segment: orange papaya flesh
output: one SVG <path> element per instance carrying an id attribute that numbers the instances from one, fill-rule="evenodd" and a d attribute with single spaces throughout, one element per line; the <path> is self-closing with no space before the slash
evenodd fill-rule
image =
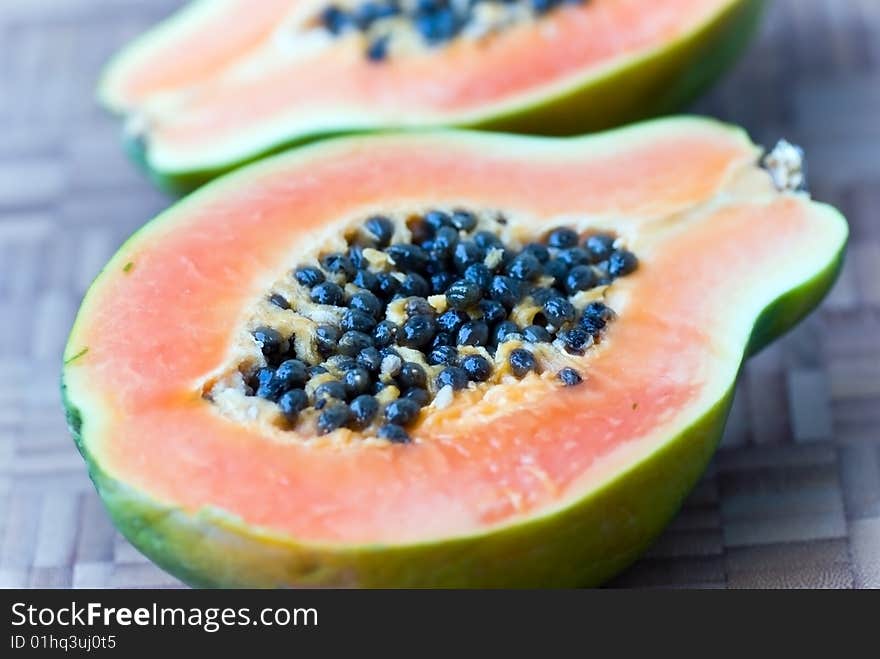
<path id="1" fill-rule="evenodd" d="M 801 193 L 779 192 L 756 162 L 760 153 L 740 131 L 704 119 L 665 119 L 584 139 L 554 139 L 457 132 L 342 138 L 275 157 L 211 184 L 146 225 L 120 249 L 88 292 L 70 337 L 63 374 L 64 394 L 72 429 L 98 489 L 118 525 L 134 544 L 165 568 L 195 585 L 499 586 L 598 584 L 633 561 L 669 519 L 706 464 L 723 428 L 732 388 L 743 359 L 799 320 L 821 300 L 835 278 L 847 237 L 843 217 Z M 239 359 L 238 346 L 251 329 L 255 305 L 296 263 L 375 213 L 426 208 L 497 208 L 527 235 L 541 236 L 557 226 L 614 233 L 639 256 L 639 268 L 604 289 L 603 298 L 617 314 L 595 347 L 563 358 L 584 376 L 582 384 L 564 388 L 551 371 L 456 391 L 447 407 L 427 406 L 409 431 L 411 443 L 396 444 L 344 428 L 319 436 L 313 425 L 279 426 L 272 414 L 229 414 L 205 393 Z"/>
<path id="2" fill-rule="evenodd" d="M 753 30 L 763 4 L 761 0 L 660 0 L 648 3 L 625 0 L 589 0 L 581 4 L 564 4 L 536 19 L 524 21 L 479 39 L 457 38 L 441 46 L 415 49 L 376 63 L 364 58 L 365 39 L 350 30 L 335 38 L 314 21 L 326 3 L 254 3 L 228 0 L 194 3 L 123 50 L 107 68 L 98 93 L 106 106 L 129 117 L 130 148 L 157 182 L 173 191 L 187 190 L 220 173 L 286 145 L 344 132 L 435 126 L 482 127 L 508 131 L 567 134 L 601 129 L 676 109 L 699 92 L 731 63 Z"/>

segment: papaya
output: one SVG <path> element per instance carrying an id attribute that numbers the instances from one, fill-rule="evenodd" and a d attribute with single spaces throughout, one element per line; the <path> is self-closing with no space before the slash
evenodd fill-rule
<path id="1" fill-rule="evenodd" d="M 281 148 L 326 136 L 352 132 L 451 126 L 558 135 L 595 131 L 676 110 L 710 84 L 740 53 L 759 20 L 763 0 L 322 0 L 313 3 L 284 0 L 197 0 L 135 41 L 109 63 L 99 85 L 99 99 L 111 110 L 126 117 L 127 149 L 161 187 L 172 192 L 186 192 L 220 173 Z"/>
<path id="2" fill-rule="evenodd" d="M 156 563 L 192 585 L 239 587 L 335 586 L 388 587 L 596 585 L 632 563 L 669 521 L 704 469 L 722 432 L 742 361 L 791 327 L 822 300 L 840 268 L 848 233 L 844 217 L 804 193 L 801 152 L 784 142 L 765 157 L 741 130 L 705 118 L 667 118 L 574 139 L 453 131 L 338 137 L 265 159 L 206 185 L 141 228 L 111 259 L 85 296 L 66 347 L 62 387 L 70 428 L 102 500 L 122 534 Z"/>

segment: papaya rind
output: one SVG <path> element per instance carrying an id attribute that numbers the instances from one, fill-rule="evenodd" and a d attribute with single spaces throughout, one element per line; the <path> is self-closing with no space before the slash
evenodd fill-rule
<path id="1" fill-rule="evenodd" d="M 707 21 L 679 38 L 650 51 L 634 55 L 552 92 L 541 91 L 532 98 L 488 110 L 483 115 L 449 121 L 453 127 L 548 135 L 570 135 L 597 131 L 672 112 L 696 98 L 730 67 L 744 49 L 760 22 L 766 0 L 734 0 Z M 134 161 L 160 189 L 173 196 L 183 195 L 224 173 L 269 155 L 320 139 L 360 132 L 382 130 L 390 127 L 364 125 L 347 127 L 295 136 L 266 145 L 255 145 L 222 162 L 177 169 L 155 163 L 150 152 L 148 135 L 124 137 L 124 149 Z M 118 107 L 109 103 L 105 83 L 99 86 L 99 97 L 106 106 L 118 111 Z M 140 48 L 147 41 L 137 40 Z"/>
<path id="2" fill-rule="evenodd" d="M 345 586 L 378 587 L 517 587 L 590 586 L 600 584 L 633 562 L 665 527 L 702 473 L 721 437 L 742 361 L 791 328 L 819 304 L 834 283 L 842 263 L 846 242 L 846 220 L 833 208 L 820 204 L 812 205 L 840 228 L 840 243 L 828 259 L 817 261 L 811 275 L 781 293 L 756 316 L 736 364 L 730 364 L 730 386 L 689 424 L 650 453 L 579 498 L 546 513 L 466 536 L 400 545 L 326 545 L 305 542 L 265 529 L 251 527 L 236 517 L 213 507 L 189 512 L 158 501 L 109 475 L 90 451 L 83 436 L 99 426 L 101 410 L 82 410 L 71 400 L 62 375 L 62 392 L 71 431 L 89 467 L 90 475 L 115 524 L 133 545 L 163 568 L 191 585 L 221 587 Z M 68 345 L 67 353 L 74 363 L 83 346 Z M 115 272 L 120 265 L 114 257 L 104 272 Z M 162 214 L 163 224 L 173 216 Z M 226 179 L 210 187 L 226 185 Z"/>

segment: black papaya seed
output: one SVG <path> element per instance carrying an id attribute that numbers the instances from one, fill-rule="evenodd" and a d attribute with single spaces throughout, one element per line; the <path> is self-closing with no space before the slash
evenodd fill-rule
<path id="1" fill-rule="evenodd" d="M 451 217 L 451 223 L 456 229 L 467 232 L 471 231 L 476 227 L 477 221 L 473 213 L 465 210 L 455 210 Z"/>
<path id="2" fill-rule="evenodd" d="M 592 267 L 585 265 L 577 265 L 571 269 L 566 277 L 565 282 L 566 289 L 569 294 L 574 294 L 580 291 L 587 290 L 593 286 L 595 282 L 595 277 Z"/>
<path id="3" fill-rule="evenodd" d="M 287 421 L 292 423 L 296 421 L 300 412 L 308 406 L 308 397 L 304 390 L 300 389 L 294 389 L 285 393 L 279 398 L 278 403 L 280 409 Z"/>
<path id="4" fill-rule="evenodd" d="M 343 376 L 343 383 L 345 388 L 346 394 L 350 397 L 365 393 L 370 387 L 372 380 L 367 370 L 359 366 L 346 370 Z"/>
<path id="5" fill-rule="evenodd" d="M 488 292 L 492 283 L 493 275 L 490 269 L 483 263 L 473 263 L 466 268 L 463 278 L 477 285 L 482 292 Z"/>
<path id="6" fill-rule="evenodd" d="M 344 331 L 350 331 L 352 330 L 365 333 L 370 333 L 376 325 L 376 321 L 373 315 L 354 309 L 347 309 L 343 315 L 341 322 L 341 329 Z"/>
<path id="7" fill-rule="evenodd" d="M 349 407 L 341 402 L 332 402 L 325 405 L 318 418 L 317 425 L 320 434 L 326 434 L 344 426 L 348 423 L 351 413 Z"/>
<path id="8" fill-rule="evenodd" d="M 502 321 L 496 325 L 492 333 L 492 339 L 494 344 L 499 345 L 504 342 L 513 335 L 520 336 L 520 330 L 518 326 L 511 321 Z"/>
<path id="9" fill-rule="evenodd" d="M 389 218 L 382 216 L 373 216 L 366 221 L 364 227 L 368 235 L 372 237 L 378 247 L 383 248 L 390 244 L 394 229 L 392 222 Z"/>
<path id="10" fill-rule="evenodd" d="M 472 354 L 464 358 L 461 363 L 461 367 L 466 373 L 471 380 L 478 382 L 482 382 L 488 379 L 492 371 L 492 367 L 489 361 L 481 355 Z"/>
<path id="11" fill-rule="evenodd" d="M 412 442 L 410 437 L 404 428 L 398 425 L 389 423 L 380 427 L 378 431 L 378 437 L 389 440 L 390 442 L 403 444 Z"/>
<path id="12" fill-rule="evenodd" d="M 441 314 L 437 319 L 436 323 L 438 330 L 449 333 L 457 333 L 461 326 L 470 319 L 467 313 L 459 310 L 452 309 Z"/>
<path id="13" fill-rule="evenodd" d="M 430 316 L 424 314 L 420 314 L 411 317 L 405 321 L 398 332 L 397 339 L 398 343 L 402 346 L 418 349 L 423 348 L 429 345 L 435 334 L 436 326 L 434 319 Z"/>
<path id="14" fill-rule="evenodd" d="M 416 401 L 408 398 L 398 398 L 387 405 L 384 414 L 386 420 L 390 423 L 405 427 L 415 421 L 420 411 L 420 407 Z"/>
<path id="15" fill-rule="evenodd" d="M 458 358 L 458 352 L 454 346 L 438 346 L 431 351 L 428 357 L 429 364 L 434 365 L 442 365 L 453 366 L 457 364 Z"/>
<path id="16" fill-rule="evenodd" d="M 336 275 L 347 281 L 354 277 L 357 271 L 356 267 L 349 257 L 340 253 L 333 253 L 321 257 L 320 262 L 325 271 L 333 275 Z"/>
<path id="17" fill-rule="evenodd" d="M 414 401 L 419 407 L 423 407 L 429 404 L 431 398 L 429 392 L 423 388 L 415 387 L 405 391 L 404 397 Z"/>
<path id="18" fill-rule="evenodd" d="M 380 318 L 383 312 L 383 304 L 376 295 L 369 291 L 364 291 L 354 294 L 349 302 L 349 308 L 367 314 L 376 319 Z"/>
<path id="19" fill-rule="evenodd" d="M 453 283 L 446 291 L 446 298 L 448 305 L 454 309 L 462 310 L 472 306 L 480 300 L 481 296 L 481 291 L 478 285 L 465 279 L 460 279 Z"/>
<path id="20" fill-rule="evenodd" d="M 427 382 L 427 376 L 424 369 L 417 363 L 408 361 L 403 363 L 400 371 L 397 376 L 397 380 L 402 389 L 407 389 L 415 387 L 424 387 Z"/>
<path id="21" fill-rule="evenodd" d="M 430 294 L 430 285 L 424 277 L 417 273 L 413 272 L 407 274 L 401 283 L 398 292 L 399 295 L 405 297 L 413 296 L 418 297 L 425 297 Z"/>
<path id="22" fill-rule="evenodd" d="M 283 336 L 278 331 L 270 327 L 262 326 L 255 329 L 253 333 L 253 337 L 260 346 L 262 353 L 268 357 L 276 355 L 281 351 L 285 343 Z"/>
<path id="23" fill-rule="evenodd" d="M 538 325 L 530 325 L 523 329 L 522 333 L 525 340 L 531 343 L 547 343 L 552 342 L 552 336 L 545 328 Z"/>
<path id="24" fill-rule="evenodd" d="M 397 325 L 391 321 L 385 320 L 377 324 L 373 331 L 373 339 L 377 347 L 382 348 L 387 346 L 395 341 L 398 329 Z"/>
<path id="25" fill-rule="evenodd" d="M 462 326 L 459 331 L 457 337 L 457 344 L 467 346 L 483 346 L 487 344 L 489 337 L 489 329 L 487 323 L 477 320 L 469 321 Z"/>
<path id="26" fill-rule="evenodd" d="M 330 325 L 323 324 L 316 327 L 314 335 L 318 351 L 323 355 L 327 356 L 336 350 L 341 333 L 337 327 Z"/>
<path id="27" fill-rule="evenodd" d="M 594 264 L 608 259 L 613 251 L 614 237 L 608 234 L 596 234 L 587 238 L 583 245 L 590 257 L 590 262 Z"/>
<path id="28" fill-rule="evenodd" d="M 429 259 L 428 254 L 420 246 L 411 244 L 399 243 L 390 246 L 385 250 L 395 265 L 397 269 L 405 271 L 415 271 L 420 272 L 424 271 Z"/>
<path id="29" fill-rule="evenodd" d="M 309 378 L 308 368 L 305 363 L 297 359 L 290 359 L 281 363 L 278 367 L 275 372 L 274 378 L 282 382 L 286 388 L 304 385 Z"/>
<path id="30" fill-rule="evenodd" d="M 382 358 L 377 347 L 368 347 L 359 352 L 356 359 L 356 363 L 361 367 L 373 374 L 378 373 L 381 366 L 381 362 Z"/>
<path id="31" fill-rule="evenodd" d="M 272 293 L 268 299 L 270 303 L 277 307 L 281 309 L 286 310 L 290 309 L 290 304 L 288 300 L 282 295 L 277 293 Z"/>
<path id="32" fill-rule="evenodd" d="M 510 352 L 508 359 L 512 372 L 516 377 L 521 378 L 530 372 L 536 370 L 537 364 L 534 355 L 526 349 L 518 348 Z"/>
<path id="33" fill-rule="evenodd" d="M 311 301 L 317 304 L 336 306 L 340 306 L 344 304 L 345 296 L 342 288 L 336 283 L 326 281 L 313 287 L 310 295 Z"/>
<path id="34" fill-rule="evenodd" d="M 354 429 L 361 430 L 367 427 L 375 417 L 378 412 L 380 405 L 374 396 L 365 394 L 356 397 L 349 405 L 350 412 L 349 426 Z"/>
<path id="35" fill-rule="evenodd" d="M 575 315 L 575 309 L 571 302 L 562 297 L 552 297 L 543 304 L 543 312 L 549 323 L 555 327 L 560 327 L 565 323 L 574 319 Z"/>
<path id="36" fill-rule="evenodd" d="M 570 229 L 562 227 L 554 230 L 547 236 L 547 244 L 551 247 L 561 249 L 572 247 L 576 245 L 578 241 L 578 237 L 577 233 Z"/>
<path id="37" fill-rule="evenodd" d="M 363 332 L 351 330 L 344 333 L 340 338 L 337 347 L 340 353 L 347 356 L 354 357 L 361 351 L 366 348 L 370 347 L 374 344 L 371 336 Z"/>
<path id="38" fill-rule="evenodd" d="M 324 398 L 332 398 L 340 400 L 346 400 L 346 388 L 342 381 L 335 380 L 329 380 L 318 385 L 313 393 L 316 400 Z"/>
<path id="39" fill-rule="evenodd" d="M 578 385 L 582 382 L 582 377 L 578 371 L 570 367 L 564 367 L 557 374 L 558 379 L 567 387 Z"/>
<path id="40" fill-rule="evenodd" d="M 446 366 L 438 375 L 435 383 L 438 389 L 448 385 L 454 390 L 459 390 L 467 387 L 468 377 L 467 372 L 462 368 L 455 366 Z"/>
<path id="41" fill-rule="evenodd" d="M 297 282 L 304 287 L 311 288 L 325 281 L 325 275 L 321 270 L 313 266 L 301 266 L 294 271 L 294 276 Z"/>
<path id="42" fill-rule="evenodd" d="M 638 265 L 638 261 L 634 254 L 627 250 L 617 250 L 611 254 L 608 260 L 608 274 L 613 278 L 624 276 L 630 274 L 636 270 Z"/>

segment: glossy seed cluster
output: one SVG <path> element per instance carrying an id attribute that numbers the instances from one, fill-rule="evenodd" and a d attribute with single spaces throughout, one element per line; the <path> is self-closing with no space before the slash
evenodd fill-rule
<path id="1" fill-rule="evenodd" d="M 588 0 L 365 0 L 352 6 L 328 5 L 320 13 L 320 24 L 335 37 L 351 31 L 363 33 L 369 39 L 365 56 L 372 61 L 381 61 L 387 57 L 390 43 L 395 33 L 402 28 L 414 31 L 425 44 L 432 47 L 444 44 L 467 32 L 476 35 L 500 30 L 523 20 L 542 16 L 563 4 L 583 4 Z"/>
<path id="2" fill-rule="evenodd" d="M 308 407 L 317 411 L 317 431 L 322 434 L 344 427 L 362 431 L 373 425 L 378 436 L 397 443 L 410 441 L 406 429 L 435 398 L 490 379 L 499 367 L 519 378 L 543 370 L 534 349 L 544 343 L 572 355 L 582 355 L 601 335 L 614 313 L 598 299 L 576 305 L 580 293 L 606 284 L 637 269 L 637 258 L 606 233 L 583 236 L 566 227 L 552 229 L 542 240 L 514 247 L 499 237 L 508 221 L 501 215 L 481 225 L 473 212 L 434 210 L 408 218 L 409 242 L 393 242 L 396 227 L 389 217 L 373 216 L 348 240 L 346 251 L 321 254 L 314 265 L 299 265 L 291 274 L 307 303 L 333 312 L 340 322 L 317 324 L 312 336 L 318 357 L 298 355 L 292 338 L 267 325 L 255 328 L 253 336 L 267 362 L 249 377 L 249 394 L 276 402 L 291 426 Z M 576 386 L 583 380 L 577 369 L 565 367 L 555 375 L 562 386 Z M 274 292 L 267 299 L 282 311 L 291 309 L 291 301 Z M 529 324 L 520 325 L 512 319 L 524 305 L 532 310 Z M 507 341 L 517 341 L 513 350 L 498 351 Z"/>

